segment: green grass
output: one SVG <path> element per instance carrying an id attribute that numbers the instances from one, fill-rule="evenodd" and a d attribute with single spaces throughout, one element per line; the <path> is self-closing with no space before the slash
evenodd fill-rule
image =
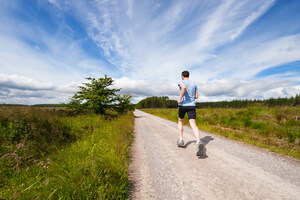
<path id="1" fill-rule="evenodd" d="M 62 145 L 58 143 L 48 152 L 38 155 L 32 160 L 24 160 L 17 170 L 5 165 L 1 156 L 2 161 L 1 172 L 2 183 L 0 189 L 0 198 L 15 199 L 128 199 L 129 185 L 128 171 L 130 154 L 129 151 L 133 136 L 133 131 L 134 117 L 132 112 L 112 119 L 107 119 L 101 116 L 95 115 L 86 115 L 71 117 L 60 117 L 54 116 L 69 132 L 73 139 L 64 141 Z M 15 146 L 23 142 L 24 138 L 17 142 L 11 142 L 10 146 L 19 149 Z M 32 138 L 26 142 L 36 144 L 36 139 Z M 2 154 L 10 152 L 6 148 L 2 148 Z M 33 111 L 27 111 L 27 117 L 31 116 Z M 8 141 L 1 140 L 4 144 L 9 145 Z M 51 143 L 43 143 L 43 145 L 51 145 Z M 19 148 L 27 147 L 25 144 Z M 11 166 L 16 163 L 12 162 Z M 12 155 L 11 159 L 15 158 Z"/>
<path id="2" fill-rule="evenodd" d="M 295 116 L 300 116 L 300 107 L 275 107 L 271 108 L 265 107 L 251 106 L 253 107 L 235 109 L 229 108 L 207 108 L 197 109 L 197 117 L 196 121 L 199 128 L 206 131 L 224 136 L 224 137 L 241 141 L 276 152 L 300 159 L 300 121 L 295 119 Z M 177 122 L 178 120 L 178 109 L 143 109 L 143 111 Z M 184 124 L 188 125 L 187 115 L 184 120 Z"/>

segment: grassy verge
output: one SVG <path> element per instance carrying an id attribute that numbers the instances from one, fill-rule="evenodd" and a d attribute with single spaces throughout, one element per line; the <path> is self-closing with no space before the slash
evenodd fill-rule
<path id="1" fill-rule="evenodd" d="M 35 144 L 41 138 L 33 138 L 25 140 L 23 136 L 19 141 L 7 140 L 2 139 L 1 166 L 1 177 L 0 198 L 15 199 L 128 199 L 129 177 L 128 179 L 129 156 L 129 150 L 133 136 L 133 131 L 134 117 L 132 113 L 112 119 L 104 119 L 103 117 L 95 115 L 87 115 L 72 117 L 61 117 L 53 116 L 57 121 L 53 121 L 53 127 L 51 132 L 60 128 L 54 126 L 59 121 L 72 138 L 72 140 L 57 142 L 54 146 L 55 141 L 53 139 L 46 142 L 41 141 L 41 144 L 52 146 L 50 151 L 42 153 L 38 155 L 32 154 L 31 158 L 25 159 L 17 169 L 12 168 L 16 163 L 11 161 L 10 166 L 6 165 L 7 157 L 3 156 L 8 153 L 14 153 L 18 154 L 20 149 L 24 147 L 30 147 L 24 142 Z M 2 129 L 9 127 L 2 123 Z M 7 150 L 6 146 L 11 146 Z M 12 152 L 11 148 L 16 148 Z"/>
<path id="2" fill-rule="evenodd" d="M 221 135 L 228 138 L 241 141 L 276 152 L 300 159 L 300 121 L 295 118 L 295 117 L 300 115 L 300 107 L 277 107 L 271 108 L 252 106 L 254 107 L 236 109 L 228 108 L 213 108 L 197 109 L 197 126 L 201 129 L 213 133 Z M 177 109 L 143 109 L 143 111 L 165 118 L 172 121 L 177 122 L 178 118 Z M 188 120 L 186 115 L 184 122 L 185 125 L 188 125 Z"/>

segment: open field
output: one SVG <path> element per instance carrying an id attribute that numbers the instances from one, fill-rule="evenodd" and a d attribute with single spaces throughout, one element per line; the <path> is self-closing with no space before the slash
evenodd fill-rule
<path id="1" fill-rule="evenodd" d="M 72 117 L 61 117 L 55 112 L 45 109 L 22 107 L 2 107 L 0 111 L 0 164 L 1 168 L 0 175 L 0 198 L 17 199 L 128 199 L 129 180 L 128 176 L 129 156 L 129 151 L 133 136 L 134 115 L 131 113 L 117 117 L 109 118 L 97 115 L 80 115 Z"/>
<path id="2" fill-rule="evenodd" d="M 191 128 L 185 126 L 184 135 L 185 145 L 179 148 L 176 144 L 177 138 L 177 123 L 154 116 L 136 109 L 135 113 L 135 137 L 132 149 L 132 160 L 130 170 L 134 185 L 132 196 L 132 200 L 151 199 L 213 199 L 217 200 L 264 199 L 280 200 L 284 199 L 293 200 L 298 200 L 300 196 L 300 160 L 295 159 L 287 156 L 281 156 L 275 153 L 240 142 L 230 140 L 218 135 L 207 133 L 201 131 L 205 152 L 203 156 L 196 156 L 197 151 L 195 138 Z"/>
<path id="3" fill-rule="evenodd" d="M 197 109 L 197 126 L 201 129 L 213 133 L 221 135 L 228 138 L 245 142 L 250 144 L 268 149 L 272 151 L 291 156 L 300 159 L 300 121 L 296 119 L 296 116 L 300 116 L 300 107 L 262 107 L 252 106 L 254 107 L 236 109 L 228 108 L 207 108 Z M 176 122 L 178 119 L 177 109 L 141 109 L 144 111 Z M 188 125 L 187 115 L 184 121 L 185 125 Z"/>

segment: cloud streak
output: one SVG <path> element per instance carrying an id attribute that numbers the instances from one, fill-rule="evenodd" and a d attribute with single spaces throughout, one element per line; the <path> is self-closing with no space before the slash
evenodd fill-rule
<path id="1" fill-rule="evenodd" d="M 144 79 L 150 75 L 152 78 L 157 73 L 163 70 L 163 74 L 168 74 L 171 70 L 171 76 L 175 76 L 181 66 L 195 66 L 203 64 L 207 60 L 215 56 L 215 49 L 233 41 L 250 25 L 258 18 L 274 5 L 274 0 L 261 2 L 245 1 L 225 1 L 216 8 L 208 3 L 208 12 L 203 14 L 192 8 L 200 5 L 180 2 L 173 3 L 167 7 L 161 7 L 159 12 L 154 12 L 135 2 L 130 1 L 126 4 L 116 4 L 112 3 L 108 5 L 101 1 L 96 4 L 96 9 L 86 13 L 87 19 L 86 23 L 89 35 L 103 51 L 109 62 L 118 66 L 128 76 L 133 73 Z M 204 19 L 199 21 L 196 27 L 185 28 L 185 32 L 181 31 L 181 26 L 188 27 L 189 23 L 194 22 L 194 19 Z M 153 6 L 146 2 L 145 7 Z M 129 16 L 128 6 L 132 9 Z M 180 35 L 181 36 L 174 40 L 174 36 Z M 192 37 L 185 39 L 185 34 Z M 193 14 L 193 19 L 189 18 Z M 143 10 L 139 13 L 137 10 Z"/>

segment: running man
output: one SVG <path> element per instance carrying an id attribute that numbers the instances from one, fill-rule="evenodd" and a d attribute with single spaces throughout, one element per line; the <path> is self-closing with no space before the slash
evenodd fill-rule
<path id="1" fill-rule="evenodd" d="M 187 71 L 183 71 L 182 74 L 182 80 L 178 85 L 180 89 L 180 97 L 178 101 L 178 105 L 179 107 L 178 112 L 179 118 L 178 122 L 179 134 L 179 138 L 177 142 L 178 147 L 180 147 L 184 146 L 183 135 L 183 120 L 186 113 L 188 114 L 189 120 L 190 125 L 192 129 L 197 140 L 197 151 L 196 155 L 198 156 L 202 156 L 203 154 L 204 146 L 201 141 L 200 138 L 200 134 L 197 126 L 195 121 L 196 117 L 196 105 L 195 101 L 198 97 L 198 90 L 196 84 L 190 80 L 189 79 L 189 72 Z"/>

